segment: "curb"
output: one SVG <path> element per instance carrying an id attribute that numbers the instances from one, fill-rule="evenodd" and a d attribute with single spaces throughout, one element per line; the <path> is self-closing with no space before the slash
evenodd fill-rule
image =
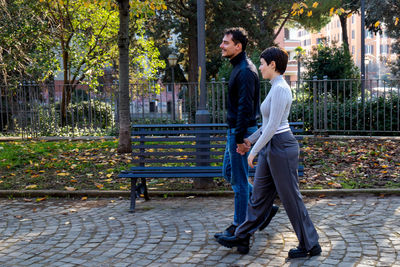
<path id="1" fill-rule="evenodd" d="M 41 197 L 45 196 L 52 197 L 71 198 L 84 197 L 82 196 L 90 197 L 103 198 L 126 197 L 130 197 L 130 191 L 120 191 L 116 190 L 110 191 L 88 190 L 69 191 L 57 190 L 0 190 L 0 198 L 21 197 Z M 324 190 L 299 190 L 303 196 L 315 197 L 336 196 L 348 196 L 364 194 L 365 195 L 400 195 L 400 189 L 328 189 Z M 220 197 L 232 196 L 234 195 L 233 191 L 149 191 L 149 195 L 155 197 L 155 196 L 162 197 L 189 197 L 187 196 Z"/>

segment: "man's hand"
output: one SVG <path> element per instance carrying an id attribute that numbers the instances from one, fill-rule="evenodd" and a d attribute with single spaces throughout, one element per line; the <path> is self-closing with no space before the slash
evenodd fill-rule
<path id="1" fill-rule="evenodd" d="M 252 168 L 254 168 L 253 162 L 255 157 L 254 155 L 250 154 L 249 155 L 247 159 L 248 159 L 248 165 Z"/>
<path id="2" fill-rule="evenodd" d="M 244 155 L 246 153 L 250 150 L 250 147 L 245 143 L 241 143 L 243 144 L 237 144 L 237 150 L 236 150 L 240 155 Z"/>

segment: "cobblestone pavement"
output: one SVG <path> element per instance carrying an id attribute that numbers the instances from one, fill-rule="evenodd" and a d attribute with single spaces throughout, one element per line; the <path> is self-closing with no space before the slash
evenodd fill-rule
<path id="1" fill-rule="evenodd" d="M 128 213 L 128 200 L 124 199 L 72 200 L 60 199 L 37 202 L 27 202 L 22 199 L 12 200 L 0 199 L 0 266 L 191 266 L 366 266 L 400 266 L 400 197 L 390 196 L 381 198 L 372 195 L 350 197 L 306 198 L 305 202 L 318 231 L 323 252 L 321 256 L 292 260 L 286 260 L 288 250 L 298 244 L 285 212 L 281 209 L 266 230 L 255 234 L 250 251 L 248 255 L 239 255 L 235 249 L 222 248 L 214 239 L 213 234 L 229 225 L 233 214 L 233 199 L 208 197 L 155 199 L 149 202 L 138 202 L 136 214 Z"/>

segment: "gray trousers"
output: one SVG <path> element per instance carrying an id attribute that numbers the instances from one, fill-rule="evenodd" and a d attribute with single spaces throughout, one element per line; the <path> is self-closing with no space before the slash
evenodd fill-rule
<path id="1" fill-rule="evenodd" d="M 298 166 L 299 148 L 298 143 L 290 130 L 283 133 L 274 135 L 270 142 L 259 152 L 254 182 L 252 195 L 248 203 L 246 221 L 239 226 L 234 234 L 238 237 L 244 237 L 248 234 L 253 234 L 269 215 L 271 211 L 274 199 L 278 194 L 296 234 L 299 241 L 299 246 L 308 250 L 317 244 L 319 237 L 303 202 L 298 183 Z"/>

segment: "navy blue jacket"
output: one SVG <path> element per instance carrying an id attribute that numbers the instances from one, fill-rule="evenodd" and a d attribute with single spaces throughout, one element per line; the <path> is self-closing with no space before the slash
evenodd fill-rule
<path id="1" fill-rule="evenodd" d="M 255 66 L 247 57 L 245 52 L 242 52 L 229 61 L 234 66 L 230 76 L 228 87 L 227 120 L 229 128 L 235 128 L 235 135 L 236 143 L 240 144 L 244 142 L 243 139 L 248 127 L 255 126 L 257 125 L 257 121 L 260 113 L 259 103 L 260 91 L 260 84 L 257 70 Z"/>

